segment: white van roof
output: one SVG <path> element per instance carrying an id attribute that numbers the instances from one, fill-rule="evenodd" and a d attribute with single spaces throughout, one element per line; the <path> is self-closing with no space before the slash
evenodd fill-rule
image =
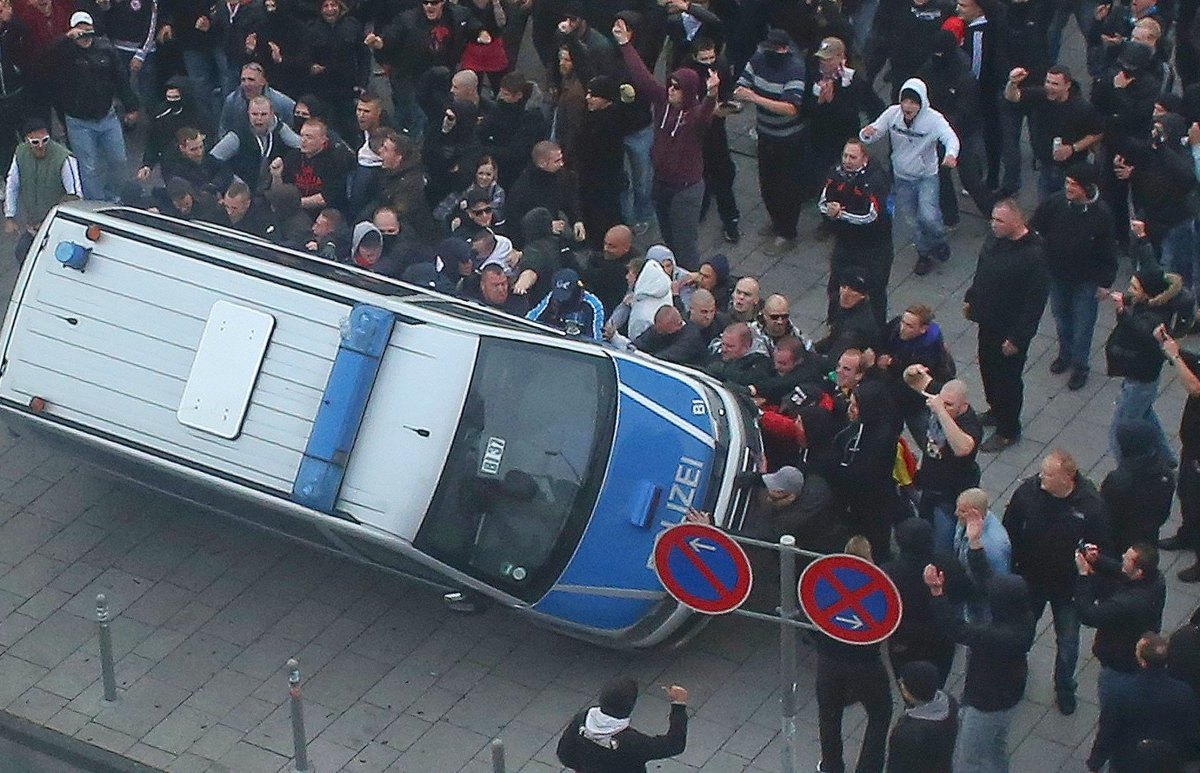
<path id="1" fill-rule="evenodd" d="M 414 537 L 440 475 L 462 409 L 483 326 L 437 324 L 446 321 L 420 306 L 429 293 L 355 269 L 290 251 L 213 226 L 195 225 L 135 210 L 74 204 L 63 206 L 49 219 L 13 293 L 22 300 L 11 308 L 0 397 L 26 406 L 35 395 L 47 401 L 45 415 L 191 465 L 217 476 L 289 497 L 339 347 L 341 327 L 354 305 L 366 303 L 388 309 L 397 315 L 346 470 L 334 511 L 409 541 Z M 205 326 L 219 303 L 266 313 L 274 321 L 238 435 L 232 439 L 182 423 L 177 416 Z M 54 259 L 54 247 L 65 240 L 92 250 L 84 271 L 69 270 Z M 95 224 L 102 234 L 92 241 L 85 232 Z"/>

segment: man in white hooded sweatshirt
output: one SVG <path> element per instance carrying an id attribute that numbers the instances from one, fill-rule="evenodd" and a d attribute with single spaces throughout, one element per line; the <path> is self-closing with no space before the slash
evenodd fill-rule
<path id="1" fill-rule="evenodd" d="M 609 681 L 600 694 L 599 704 L 576 714 L 564 730 L 557 747 L 557 756 L 564 766 L 578 773 L 646 773 L 646 763 L 652 760 L 663 759 L 680 754 L 685 750 L 688 718 L 686 709 L 688 691 L 677 684 L 664 689 L 671 703 L 668 732 L 658 736 L 648 736 L 630 727 L 630 717 L 638 695 L 637 683 L 628 677 Z"/>
<path id="2" fill-rule="evenodd" d="M 950 257 L 938 197 L 938 144 L 945 152 L 941 165 L 952 168 L 956 166 L 960 146 L 958 138 L 945 117 L 929 105 L 925 83 L 918 78 L 908 78 L 900 89 L 900 102 L 885 109 L 877 119 L 863 128 L 859 136 L 864 143 L 872 144 L 886 137 L 890 140 L 895 214 L 914 226 L 914 236 L 918 257 L 913 273 L 924 275 L 932 270 L 934 257 L 943 263 Z"/>

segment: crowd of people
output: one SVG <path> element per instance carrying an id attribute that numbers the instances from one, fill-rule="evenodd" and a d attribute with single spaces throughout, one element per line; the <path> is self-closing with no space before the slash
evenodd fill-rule
<path id="1" fill-rule="evenodd" d="M 1198 755 L 1196 623 L 1167 642 L 1159 635 L 1165 591 L 1157 550 L 1200 550 L 1200 362 L 1175 340 L 1194 329 L 1200 279 L 1200 65 L 1194 3 L 1066 4 L 1040 0 L 897 0 L 586 2 L 575 0 L 225 0 L 0 0 L 0 147 L 5 223 L 23 260 L 46 213 L 68 198 L 113 201 L 220 226 L 557 327 L 570 335 L 699 370 L 725 383 L 759 411 L 768 468 L 742 530 L 769 541 L 789 532 L 810 550 L 856 552 L 885 566 L 904 597 L 904 621 L 885 649 L 907 708 L 887 746 L 892 684 L 880 649 L 818 641 L 822 772 L 842 773 L 841 713 L 847 702 L 865 702 L 869 720 L 857 771 L 951 770 L 989 770 L 1006 770 L 1005 733 L 1023 693 L 1035 623 L 1049 605 L 1056 639 L 1056 707 L 1074 713 L 1080 625 L 1095 626 L 1102 717 L 1088 769 L 1154 771 Z M 1106 375 L 1123 379 L 1109 439 L 1117 467 L 1097 488 L 1060 449 L 1017 489 L 1000 517 L 979 485 L 978 453 L 1000 453 L 1021 438 L 1026 357 L 1048 303 L 1059 347 L 1050 369 L 1076 391 L 1087 384 L 1100 303 L 1111 303 L 1116 324 L 1104 347 Z M 799 213 L 810 206 L 822 216 L 816 239 L 831 241 L 826 328 L 809 338 L 794 325 L 791 304 L 719 255 L 701 255 L 696 234 L 714 206 L 726 242 L 743 238 L 726 119 L 753 107 L 759 191 L 767 216 L 765 253 L 783 257 L 797 249 Z M 960 220 L 960 190 L 990 223 L 961 312 L 978 327 L 978 364 L 987 410 L 978 412 L 934 317 L 946 298 L 889 310 L 896 218 L 909 223 L 921 276 L 953 257 L 946 235 Z M 581 770 L 600 770 L 627 726 L 636 688 L 625 683 L 572 725 L 559 751 Z M 1173 370 L 1188 393 L 1176 454 L 1153 408 L 1164 366 Z M 1057 63 L 1063 29 L 1073 15 L 1088 45 L 1084 72 Z M 962 706 L 943 691 L 957 642 L 969 650 Z M 1028 214 L 1013 196 L 1022 188 L 1025 129 L 1036 175 L 1038 207 Z M 645 753 L 678 752 L 687 714 L 673 708 L 670 742 L 634 742 Z M 1177 492 L 1183 518 L 1178 534 L 1158 540 Z M 527 40 L 543 71 L 516 69 Z M 1124 258 L 1132 274 L 1127 290 L 1114 287 Z M 140 159 L 130 159 L 126 132 L 137 131 Z M 1200 558 L 1178 578 L 1200 582 Z M 674 686 L 669 698 L 682 707 L 687 692 Z"/>

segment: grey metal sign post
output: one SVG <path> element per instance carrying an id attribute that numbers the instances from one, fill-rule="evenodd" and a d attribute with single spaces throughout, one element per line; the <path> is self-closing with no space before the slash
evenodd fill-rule
<path id="1" fill-rule="evenodd" d="M 815 625 L 799 618 L 797 587 L 796 557 L 819 558 L 825 554 L 797 548 L 794 536 L 784 534 L 776 544 L 733 534 L 729 534 L 738 543 L 778 551 L 780 563 L 780 604 L 777 616 L 741 609 L 735 610 L 734 614 L 780 624 L 780 682 L 782 686 L 781 703 L 781 731 L 782 735 L 781 762 L 781 773 L 796 773 L 796 715 L 797 711 L 796 690 L 796 629 L 818 630 Z"/>

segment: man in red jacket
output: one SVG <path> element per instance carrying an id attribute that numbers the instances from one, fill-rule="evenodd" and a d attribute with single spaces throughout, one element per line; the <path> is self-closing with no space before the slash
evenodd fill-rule
<path id="1" fill-rule="evenodd" d="M 647 96 L 652 104 L 654 135 L 651 157 L 654 169 L 653 197 L 660 230 L 664 241 L 674 254 L 679 265 L 692 270 L 699 265 L 697 239 L 704 188 L 703 144 L 716 104 L 715 99 L 720 80 L 715 71 L 703 86 L 695 70 L 685 67 L 672 72 L 665 86 L 657 82 L 631 44 L 632 33 L 624 20 L 617 18 L 612 31 L 635 88 Z"/>

